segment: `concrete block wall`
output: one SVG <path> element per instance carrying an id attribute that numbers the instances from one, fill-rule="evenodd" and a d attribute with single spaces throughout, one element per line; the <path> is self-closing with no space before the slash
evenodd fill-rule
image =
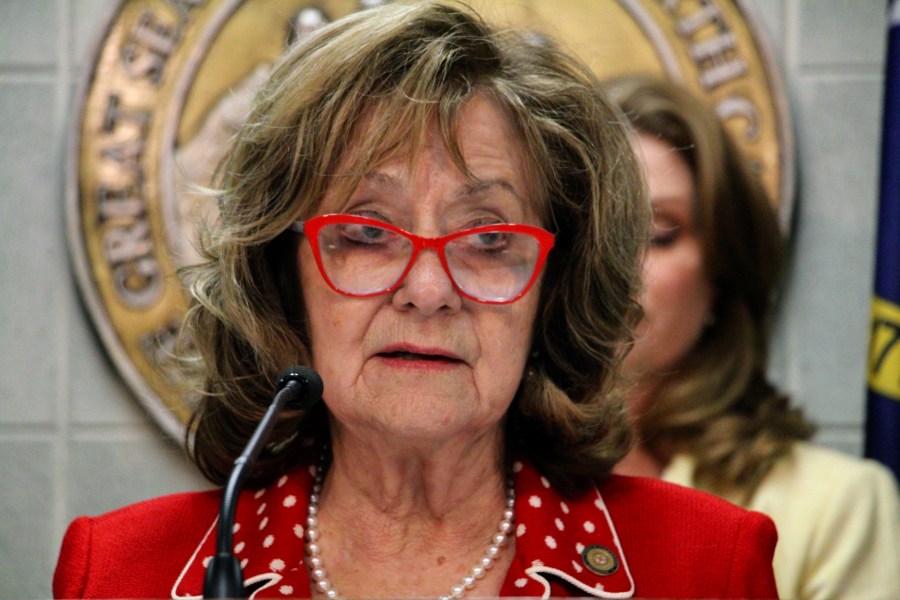
<path id="1" fill-rule="evenodd" d="M 95 38 L 116 4 L 116 0 L 0 0 L 0 483 L 0 599 L 49 597 L 51 573 L 65 525 L 78 514 L 96 514 L 136 500 L 175 491 L 207 487 L 178 450 L 144 413 L 107 358 L 80 301 L 69 263 L 63 220 L 66 149 L 77 85 Z M 752 0 L 747 4 L 770 35 L 776 57 L 783 67 L 796 125 L 800 182 L 792 263 L 775 335 L 773 375 L 821 425 L 820 442 L 858 455 L 861 449 L 864 411 L 864 372 L 874 248 L 886 16 L 883 0 Z"/>

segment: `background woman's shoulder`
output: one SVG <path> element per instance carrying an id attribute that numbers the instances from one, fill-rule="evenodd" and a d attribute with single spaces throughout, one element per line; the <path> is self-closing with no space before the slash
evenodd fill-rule
<path id="1" fill-rule="evenodd" d="M 825 597 L 900 598 L 900 493 L 892 473 L 878 462 L 849 455 L 810 443 L 800 442 L 795 444 L 790 455 L 779 461 L 763 481 L 750 503 L 750 508 L 764 512 L 772 517 L 779 531 L 779 542 L 776 559 L 779 588 L 786 597 Z"/>
<path id="2" fill-rule="evenodd" d="M 846 502 L 858 509 L 861 503 L 880 502 L 897 503 L 900 499 L 895 478 L 885 466 L 873 460 L 856 457 L 831 449 L 806 442 L 796 442 L 789 455 L 778 462 L 764 480 L 750 504 L 750 508 L 768 513 L 790 502 L 805 507 L 803 511 L 810 511 L 811 505 L 822 505 Z"/>

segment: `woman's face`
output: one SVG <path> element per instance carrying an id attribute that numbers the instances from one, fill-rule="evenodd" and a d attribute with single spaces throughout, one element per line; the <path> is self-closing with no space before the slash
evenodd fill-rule
<path id="1" fill-rule="evenodd" d="M 519 385 L 529 351 L 539 295 L 540 281 L 521 300 L 505 305 L 487 305 L 464 298 L 455 290 L 434 250 L 420 253 L 400 286 L 389 294 L 365 298 L 345 296 L 331 289 L 319 274 L 309 243 L 303 241 L 299 249 L 300 276 L 311 336 L 313 364 L 324 379 L 324 398 L 339 428 L 438 443 L 458 436 L 477 435 L 499 425 Z M 459 125 L 461 152 L 476 181 L 467 178 L 457 170 L 436 131 L 429 132 L 423 152 L 411 171 L 405 158 L 374 166 L 347 201 L 327 193 L 317 213 L 344 213 L 374 217 L 421 236 L 434 237 L 478 225 L 497 222 L 542 225 L 531 203 L 522 153 L 505 117 L 488 99 L 477 95 L 463 107 Z"/>
<path id="2" fill-rule="evenodd" d="M 700 241 L 695 225 L 695 187 L 690 169 L 684 158 L 667 142 L 645 134 L 637 134 L 637 152 L 646 174 L 653 214 L 652 240 L 643 267 L 643 289 L 640 300 L 646 315 L 638 328 L 638 338 L 624 365 L 631 375 L 638 378 L 658 376 L 678 368 L 686 356 L 699 340 L 711 312 L 714 290 L 706 271 Z"/>

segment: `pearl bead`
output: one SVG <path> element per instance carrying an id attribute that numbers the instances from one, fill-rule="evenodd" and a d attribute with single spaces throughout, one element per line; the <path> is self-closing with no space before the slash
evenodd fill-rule
<path id="1" fill-rule="evenodd" d="M 485 569 L 479 564 L 478 566 L 474 567 L 472 571 L 472 575 L 477 579 L 482 579 L 485 575 Z"/>
<path id="2" fill-rule="evenodd" d="M 499 546 L 500 545 L 506 540 L 506 535 L 502 533 L 499 533 L 494 536 L 493 540 L 495 544 Z"/>
<path id="3" fill-rule="evenodd" d="M 496 558 L 499 553 L 499 548 L 495 546 L 492 546 L 487 549 L 486 555 L 491 558 L 491 559 Z"/>
<path id="4" fill-rule="evenodd" d="M 330 583 L 326 580 L 319 580 L 316 582 L 316 586 L 320 591 L 324 592 L 327 592 L 331 587 Z"/>
<path id="5" fill-rule="evenodd" d="M 320 567 L 321 568 L 317 568 L 312 571 L 312 576 L 317 580 L 323 580 L 325 579 L 327 575 L 325 570 L 324 569 Z"/>
<path id="6" fill-rule="evenodd" d="M 318 556 L 313 556 L 308 559 L 308 564 L 314 569 L 323 567 L 322 566 L 322 561 L 320 557 Z"/>
<path id="7" fill-rule="evenodd" d="M 460 585 L 456 585 L 451 588 L 451 597 L 456 599 L 460 598 L 464 595 L 465 591 L 465 587 Z"/>
<path id="8" fill-rule="evenodd" d="M 470 589 L 474 587 L 476 580 L 475 576 L 470 575 L 463 578 L 463 585 L 468 589 Z"/>
<path id="9" fill-rule="evenodd" d="M 485 570 L 489 569 L 492 565 L 493 564 L 493 560 L 490 556 L 486 556 L 481 559 L 481 565 Z"/>
<path id="10" fill-rule="evenodd" d="M 314 515 L 310 515 L 307 519 L 307 524 L 308 528 L 312 529 L 318 527 L 318 520 L 316 516 Z"/>
<path id="11" fill-rule="evenodd" d="M 340 597 L 339 596 L 336 590 L 332 589 L 329 589 L 326 593 L 327 598 L 332 599 L 330 600 L 335 600 Z"/>
<path id="12" fill-rule="evenodd" d="M 321 552 L 320 551 L 319 545 L 313 542 L 310 542 L 307 546 L 307 550 L 310 555 L 317 555 Z"/>
<path id="13" fill-rule="evenodd" d="M 314 542 L 318 540 L 319 539 L 319 535 L 317 530 L 315 529 L 307 529 L 307 537 L 310 541 Z"/>

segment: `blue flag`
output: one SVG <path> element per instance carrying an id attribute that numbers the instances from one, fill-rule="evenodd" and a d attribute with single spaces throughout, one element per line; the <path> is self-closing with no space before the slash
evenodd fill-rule
<path id="1" fill-rule="evenodd" d="M 878 222 L 875 285 L 872 310 L 868 365 L 868 392 L 865 455 L 883 462 L 900 478 L 900 0 L 892 0 L 889 9 L 889 31 L 886 69 L 883 125 L 880 203 Z"/>

